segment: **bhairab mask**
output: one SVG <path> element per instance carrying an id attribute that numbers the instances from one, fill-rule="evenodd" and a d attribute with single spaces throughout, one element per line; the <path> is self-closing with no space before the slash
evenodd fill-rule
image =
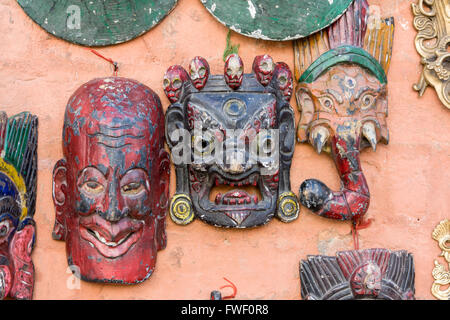
<path id="1" fill-rule="evenodd" d="M 170 105 L 166 114 L 166 137 L 176 169 L 176 192 L 169 205 L 171 218 L 178 224 L 186 224 L 191 222 L 195 215 L 202 220 L 215 226 L 241 228 L 258 226 L 267 223 L 276 213 L 279 219 L 286 222 L 293 221 L 298 217 L 299 209 L 297 198 L 290 190 L 289 172 L 294 148 L 294 113 L 274 78 L 267 87 L 262 86 L 256 79 L 254 74 L 243 74 L 239 90 L 231 89 L 226 75 L 211 75 L 202 91 L 197 91 L 189 80 L 183 83 L 183 92 L 178 102 Z"/>
<path id="2" fill-rule="evenodd" d="M 189 69 L 189 73 L 191 80 L 193 84 L 196 89 L 201 90 L 205 86 L 209 76 L 210 72 L 210 68 L 208 62 L 203 57 L 197 56 L 190 62 Z"/>
<path id="3" fill-rule="evenodd" d="M 300 266 L 301 292 L 302 299 L 309 300 L 345 300 L 368 299 L 397 300 L 414 300 L 415 289 L 414 284 L 414 263 L 412 254 L 402 251 L 392 251 L 385 249 L 368 249 L 338 252 L 336 256 L 308 256 L 307 260 L 301 261 Z"/>
<path id="4" fill-rule="evenodd" d="M 163 113 L 159 98 L 151 89 L 136 81 L 124 78 L 112 77 L 93 80 L 81 86 L 70 98 L 66 109 L 63 131 L 63 147 L 64 159 L 58 160 L 53 173 L 53 197 L 56 210 L 56 220 L 52 238 L 58 240 L 65 240 L 68 262 L 74 268 L 78 268 L 82 279 L 89 281 L 132 284 L 144 281 L 152 274 L 155 266 L 157 251 L 166 246 L 165 223 L 165 210 L 167 206 L 169 169 L 168 155 L 164 148 L 164 126 Z"/>
<path id="5" fill-rule="evenodd" d="M 33 219 L 36 201 L 37 157 L 37 130 L 38 122 L 37 117 L 26 112 L 19 114 L 8 119 L 5 112 L 0 112 L 0 149 L 1 153 L 0 160 L 0 299 L 8 298 L 19 299 L 32 299 L 34 284 L 34 266 L 31 259 L 31 255 L 35 240 L 35 223 Z"/>
<path id="6" fill-rule="evenodd" d="M 252 69 L 255 74 L 257 79 L 263 86 L 267 86 L 272 78 L 273 72 L 275 68 L 275 64 L 271 56 L 264 54 L 265 55 L 260 55 L 255 57 L 252 67 Z"/>
<path id="7" fill-rule="evenodd" d="M 301 115 L 297 131 L 297 137 L 299 142 L 309 142 L 320 153 L 324 151 L 331 154 L 334 160 L 342 182 L 341 191 L 333 191 L 320 181 L 313 179 L 305 180 L 300 187 L 300 202 L 317 214 L 331 219 L 359 221 L 368 210 L 370 199 L 369 188 L 360 164 L 360 150 L 370 146 L 375 150 L 378 142 L 388 143 L 389 138 L 386 120 L 387 114 L 387 102 L 386 73 L 390 59 L 393 34 L 393 19 L 388 19 L 380 22 L 379 30 L 376 25 L 369 29 L 366 25 L 369 4 L 364 0 L 356 0 L 342 18 L 322 33 L 313 36 L 315 41 L 308 39 L 300 41 L 296 44 L 297 68 L 296 74 L 300 75 L 296 96 Z M 382 52 L 375 52 L 379 47 L 387 49 Z M 341 32 L 342 28 L 347 28 L 352 32 Z M 353 25 L 347 26 L 345 21 L 352 21 Z M 311 48 L 315 44 L 319 47 Z M 310 65 L 306 61 L 313 61 Z M 376 60 L 375 55 L 381 60 Z"/>

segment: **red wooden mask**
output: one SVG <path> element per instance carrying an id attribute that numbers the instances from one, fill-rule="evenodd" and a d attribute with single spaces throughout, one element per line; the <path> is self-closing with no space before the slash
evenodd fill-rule
<path id="1" fill-rule="evenodd" d="M 281 91 L 284 98 L 287 102 L 289 102 L 291 98 L 293 90 L 293 77 L 288 65 L 286 63 L 282 62 L 278 62 L 275 67 L 273 74 L 274 81 L 276 82 L 279 90 Z"/>
<path id="2" fill-rule="evenodd" d="M 196 57 L 192 59 L 189 65 L 189 74 L 192 82 L 196 89 L 200 90 L 204 88 L 209 77 L 210 71 L 209 62 L 208 64 L 207 60 L 202 57 L 198 56 L 196 56 Z"/>
<path id="3" fill-rule="evenodd" d="M 190 79 L 189 78 L 188 74 L 182 66 L 178 65 L 174 65 L 169 68 L 166 72 L 163 79 L 163 85 L 164 91 L 171 103 L 175 103 L 180 99 L 180 95 L 182 90 L 182 84 Z"/>
<path id="4" fill-rule="evenodd" d="M 238 54 L 233 53 L 233 54 L 228 55 L 225 61 L 224 72 L 224 77 L 225 81 L 231 89 L 236 90 L 242 85 L 243 78 L 244 72 L 244 66 L 242 60 Z"/>
<path id="5" fill-rule="evenodd" d="M 263 86 L 267 86 L 272 78 L 273 72 L 275 68 L 275 64 L 271 56 L 270 56 L 266 54 L 262 55 L 259 55 L 255 57 L 253 62 L 252 69 L 255 74 L 257 79 Z"/>
<path id="6" fill-rule="evenodd" d="M 157 251 L 166 246 L 165 223 L 165 212 L 168 196 L 169 162 L 168 154 L 164 149 L 164 118 L 159 98 L 151 89 L 136 81 L 124 78 L 112 77 L 92 80 L 80 87 L 70 98 L 66 110 L 63 131 L 63 145 L 64 159 L 58 160 L 53 173 L 53 197 L 56 210 L 56 220 L 52 238 L 66 241 L 66 250 L 69 265 L 78 267 L 82 280 L 130 284 L 142 282 L 152 274 L 155 266 Z"/>

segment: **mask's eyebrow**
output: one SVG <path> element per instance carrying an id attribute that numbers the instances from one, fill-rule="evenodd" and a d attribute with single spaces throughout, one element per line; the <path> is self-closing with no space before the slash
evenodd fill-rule
<path id="1" fill-rule="evenodd" d="M 341 104 L 343 103 L 343 99 L 341 95 L 337 91 L 333 89 L 327 88 L 324 92 L 329 94 L 333 96 L 338 103 Z"/>
<path id="2" fill-rule="evenodd" d="M 365 87 L 360 88 L 358 92 L 357 92 L 355 96 L 355 100 L 359 99 L 362 94 L 368 91 L 375 92 L 373 93 L 378 92 L 380 91 L 378 90 L 377 90 L 374 88 L 372 88 L 367 86 Z"/>
<path id="3" fill-rule="evenodd" d="M 79 171 L 77 175 L 77 179 L 83 178 L 84 180 L 86 177 L 88 167 L 89 168 L 94 169 L 94 171 L 98 171 L 98 172 L 101 176 L 102 174 L 105 179 L 109 172 L 109 168 L 105 166 L 87 165 L 89 166 L 87 166 Z"/>

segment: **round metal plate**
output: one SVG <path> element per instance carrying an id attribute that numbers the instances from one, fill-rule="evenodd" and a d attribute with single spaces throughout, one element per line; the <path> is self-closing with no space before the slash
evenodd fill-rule
<path id="1" fill-rule="evenodd" d="M 342 15 L 354 0 L 239 0 L 200 0 L 203 4 L 212 15 L 220 22 L 231 29 L 243 35 L 259 39 L 280 41 L 297 39 L 308 36 L 328 26 L 336 20 Z"/>
<path id="2" fill-rule="evenodd" d="M 19 4 L 34 21 L 48 32 L 70 42 L 87 46 L 103 46 L 116 44 L 131 40 L 148 31 L 157 24 L 175 7 L 177 0 L 51 0 L 17 0 Z"/>

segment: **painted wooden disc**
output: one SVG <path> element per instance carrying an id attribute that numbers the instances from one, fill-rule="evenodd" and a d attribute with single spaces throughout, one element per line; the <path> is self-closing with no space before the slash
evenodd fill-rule
<path id="1" fill-rule="evenodd" d="M 175 7 L 177 0 L 57 0 L 17 0 L 19 4 L 34 21 L 48 32 L 70 42 L 87 46 L 103 46 L 116 44 L 128 41 L 141 35 L 156 25 Z"/>
<path id="2" fill-rule="evenodd" d="M 308 36 L 328 26 L 340 17 L 354 0 L 285 0 L 281 1 L 277 0 L 200 0 L 203 4 L 212 15 L 220 22 L 231 29 L 243 35 L 259 39 L 280 41 L 297 39 Z"/>

